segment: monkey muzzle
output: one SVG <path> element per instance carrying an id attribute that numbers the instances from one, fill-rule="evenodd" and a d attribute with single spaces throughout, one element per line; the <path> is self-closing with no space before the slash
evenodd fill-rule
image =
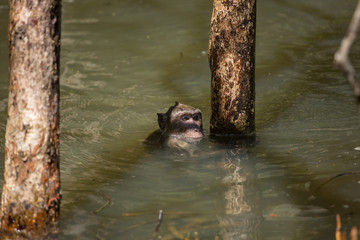
<path id="1" fill-rule="evenodd" d="M 190 124 L 192 125 L 187 125 L 186 129 L 182 129 L 181 131 L 177 131 L 177 133 L 170 134 L 169 137 L 172 138 L 181 140 L 189 142 L 195 142 L 200 141 L 203 137 L 204 136 L 201 127 L 195 124 Z"/>
<path id="2" fill-rule="evenodd" d="M 191 128 L 187 130 L 184 134 L 185 139 L 186 138 L 190 138 L 190 140 L 201 140 L 203 137 L 203 133 L 201 129 L 198 127 L 194 127 L 196 128 Z"/>
<path id="3" fill-rule="evenodd" d="M 189 142 L 197 142 L 201 140 L 202 140 L 203 136 L 204 136 L 203 133 L 201 126 L 200 126 L 196 124 L 189 124 L 188 126 L 187 124 L 187 129 L 180 135 L 182 135 L 181 138 L 186 141 Z"/>

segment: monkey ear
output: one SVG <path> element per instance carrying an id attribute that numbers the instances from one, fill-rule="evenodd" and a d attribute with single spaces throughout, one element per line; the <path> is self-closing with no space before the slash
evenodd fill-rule
<path id="1" fill-rule="evenodd" d="M 167 119 L 167 117 L 165 113 L 157 113 L 158 117 L 158 123 L 161 130 L 164 130 L 165 128 L 166 123 Z"/>

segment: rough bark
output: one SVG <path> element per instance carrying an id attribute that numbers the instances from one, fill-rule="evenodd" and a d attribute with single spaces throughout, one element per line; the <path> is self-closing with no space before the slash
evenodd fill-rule
<path id="1" fill-rule="evenodd" d="M 341 68 L 345 74 L 353 90 L 354 95 L 356 99 L 358 108 L 358 113 L 360 113 L 360 84 L 357 78 L 355 69 L 352 64 L 349 57 L 351 48 L 355 41 L 356 41 L 360 26 L 360 0 L 358 3 L 349 26 L 346 36 L 343 39 L 339 48 L 335 54 L 334 59 L 335 64 Z"/>
<path id="2" fill-rule="evenodd" d="M 8 117 L 6 130 L 4 184 L 2 193 L 1 210 L 1 230 L 7 232 L 13 232 L 30 233 L 34 230 L 42 230 L 58 220 L 60 201 L 59 143 L 59 65 L 60 43 L 61 0 L 9 0 L 10 14 L 8 33 L 10 85 L 9 90 Z"/>
<path id="3" fill-rule="evenodd" d="M 219 135 L 231 134 L 238 135 L 253 135 L 255 131 L 255 45 L 256 0 L 214 0 L 209 43 L 209 58 L 211 73 L 211 112 L 210 130 L 212 134 Z"/>

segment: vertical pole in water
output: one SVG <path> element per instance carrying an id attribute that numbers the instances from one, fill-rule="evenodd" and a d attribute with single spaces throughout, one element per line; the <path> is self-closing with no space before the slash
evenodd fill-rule
<path id="1" fill-rule="evenodd" d="M 59 138 L 59 71 L 60 49 L 61 5 L 61 0 L 29 0 L 23 1 L 9 0 L 10 14 L 8 33 L 10 85 L 9 90 L 8 116 L 6 130 L 4 183 L 1 204 L 1 215 L 0 224 L 2 232 L 29 234 L 34 231 L 41 232 L 53 223 L 58 221 L 60 202 Z"/>
<path id="2" fill-rule="evenodd" d="M 211 73 L 211 109 L 210 132 L 214 135 L 223 135 L 254 136 L 255 132 L 255 31 L 256 9 L 256 0 L 239 0 L 235 1 L 223 0 L 214 0 L 209 43 L 209 58 Z"/>

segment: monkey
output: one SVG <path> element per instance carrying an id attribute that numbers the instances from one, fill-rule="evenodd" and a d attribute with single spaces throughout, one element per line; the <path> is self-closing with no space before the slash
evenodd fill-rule
<path id="1" fill-rule="evenodd" d="M 166 113 L 158 113 L 158 124 L 160 129 L 151 134 L 145 141 L 145 145 L 153 145 L 157 143 L 161 147 L 167 147 L 179 150 L 183 150 L 187 151 L 191 154 L 192 149 L 191 145 L 195 144 L 201 141 L 204 137 L 202 121 L 202 114 L 201 110 L 188 105 L 182 104 L 178 102 L 175 102 L 175 105 L 170 107 Z"/>

